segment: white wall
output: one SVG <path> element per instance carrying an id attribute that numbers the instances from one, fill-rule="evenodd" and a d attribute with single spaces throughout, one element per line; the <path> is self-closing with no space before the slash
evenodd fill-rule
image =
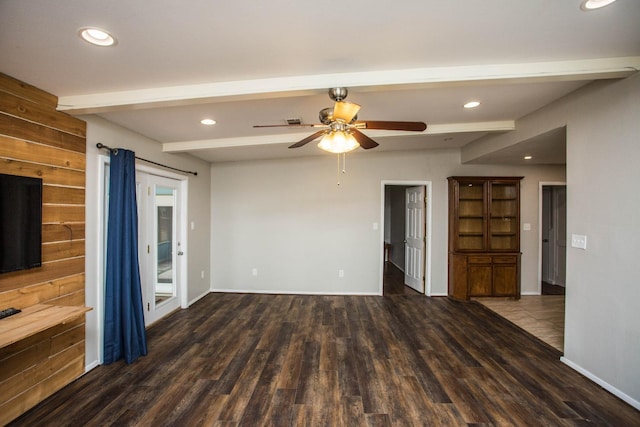
<path id="1" fill-rule="evenodd" d="M 336 187 L 335 158 L 329 154 L 317 157 L 221 164 L 212 164 L 212 286 L 213 290 L 264 292 L 378 294 L 380 279 L 380 230 L 373 230 L 373 222 L 381 223 L 381 181 L 433 181 L 432 289 L 433 295 L 447 295 L 447 214 L 448 210 L 447 175 L 482 175 L 525 176 L 522 186 L 522 220 L 532 224 L 532 231 L 522 232 L 522 275 L 523 293 L 536 293 L 538 288 L 538 181 L 564 181 L 564 166 L 507 166 L 461 165 L 459 150 L 400 152 L 378 152 L 374 151 L 348 154 L 348 172 L 341 179 L 341 185 Z M 344 270 L 344 278 L 337 277 L 339 269 Z M 252 275 L 254 267 L 258 274 Z"/>
<path id="2" fill-rule="evenodd" d="M 567 280 L 565 346 L 565 359 L 569 363 L 615 388 L 632 399 L 631 403 L 640 409 L 640 264 L 637 259 L 640 252 L 640 197 L 638 187 L 640 180 L 640 169 L 637 163 L 640 157 L 640 74 L 622 81 L 592 85 L 573 98 L 569 110 L 567 130 L 567 182 L 568 234 L 583 234 L 587 236 L 587 250 L 569 248 L 567 255 Z"/>
<path id="3" fill-rule="evenodd" d="M 98 290 L 104 284 L 96 283 L 96 272 L 99 266 L 98 253 L 98 245 L 100 206 L 98 156 L 109 154 L 95 147 L 98 142 L 113 147 L 121 147 L 135 151 L 137 156 L 181 169 L 197 171 L 199 176 L 189 176 L 188 222 L 195 222 L 195 230 L 188 229 L 188 246 L 185 252 L 188 257 L 188 300 L 193 301 L 209 291 L 210 283 L 210 179 L 210 168 L 208 163 L 189 155 L 162 154 L 160 143 L 149 139 L 95 116 L 82 116 L 87 123 L 86 219 L 86 305 L 97 308 L 87 314 L 86 332 L 86 364 L 89 369 L 97 364 L 102 343 L 98 341 L 100 327 L 98 318 L 101 311 L 97 300 Z M 205 277 L 201 279 L 201 271 L 205 271 Z M 141 162 L 141 165 L 149 166 L 149 163 Z"/>
<path id="4" fill-rule="evenodd" d="M 567 230 L 569 243 L 571 234 L 587 235 L 587 250 L 569 248 L 567 252 L 567 277 L 564 356 L 563 361 L 631 404 L 640 409 L 640 288 L 640 264 L 637 259 L 640 248 L 640 200 L 637 183 L 640 179 L 640 169 L 637 164 L 640 154 L 640 73 L 626 79 L 595 82 L 568 95 L 534 113 L 517 121 L 515 131 L 477 141 L 462 150 L 463 159 L 470 161 L 496 149 L 506 147 L 561 126 L 567 126 Z"/>

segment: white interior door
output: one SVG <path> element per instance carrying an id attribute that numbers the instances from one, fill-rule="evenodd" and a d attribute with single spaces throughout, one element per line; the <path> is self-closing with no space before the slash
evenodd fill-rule
<path id="1" fill-rule="evenodd" d="M 139 242 L 141 277 L 143 293 L 143 302 L 145 310 L 145 324 L 149 325 L 180 307 L 181 286 L 178 257 L 183 255 L 183 250 L 181 246 L 180 225 L 182 218 L 180 198 L 180 181 L 144 173 L 138 172 Z"/>
<path id="2" fill-rule="evenodd" d="M 425 214 L 426 202 L 425 193 L 425 186 L 409 187 L 405 191 L 406 196 L 405 235 L 405 284 L 419 292 L 424 294 L 425 269 L 424 271 L 425 261 Z"/>

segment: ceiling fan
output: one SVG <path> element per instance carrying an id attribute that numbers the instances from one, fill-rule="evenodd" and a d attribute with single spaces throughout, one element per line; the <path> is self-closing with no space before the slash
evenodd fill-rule
<path id="1" fill-rule="evenodd" d="M 357 121 L 357 114 L 361 106 L 345 100 L 349 91 L 345 88 L 340 87 L 329 89 L 328 94 L 335 103 L 333 108 L 329 107 L 320 111 L 319 116 L 320 124 L 305 124 L 301 123 L 281 125 L 254 125 L 254 128 L 271 127 L 305 127 L 324 128 L 288 147 L 291 148 L 298 148 L 318 138 L 323 137 L 318 146 L 327 151 L 334 153 L 344 153 L 359 147 L 370 149 L 380 145 L 362 132 L 363 129 L 413 131 L 419 132 L 424 131 L 428 126 L 422 122 L 392 121 Z"/>

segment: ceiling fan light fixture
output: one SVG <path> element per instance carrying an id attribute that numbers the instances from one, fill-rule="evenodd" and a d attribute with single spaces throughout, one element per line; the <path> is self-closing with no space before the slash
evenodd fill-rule
<path id="1" fill-rule="evenodd" d="M 345 153 L 353 150 L 359 147 L 360 145 L 351 133 L 343 131 L 331 131 L 322 138 L 318 145 L 318 147 L 326 151 L 337 154 Z"/>
<path id="2" fill-rule="evenodd" d="M 616 1 L 617 0 L 583 0 L 582 4 L 581 5 L 581 9 L 584 11 L 588 11 L 598 9 L 608 5 Z"/>
<path id="3" fill-rule="evenodd" d="M 357 104 L 346 101 L 336 101 L 333 111 L 333 119 L 344 121 L 346 123 L 350 123 L 352 119 L 356 116 L 361 106 Z"/>

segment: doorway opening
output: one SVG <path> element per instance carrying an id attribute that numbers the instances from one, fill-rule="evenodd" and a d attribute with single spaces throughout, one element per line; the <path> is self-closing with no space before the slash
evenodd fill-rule
<path id="1" fill-rule="evenodd" d="M 567 241 L 566 218 L 566 183 L 540 183 L 540 242 L 539 291 L 540 295 L 564 295 L 566 283 L 566 255 Z"/>
<path id="2" fill-rule="evenodd" d="M 425 181 L 383 181 L 381 196 L 381 221 L 382 227 L 380 247 L 380 295 L 405 294 L 431 294 L 431 256 L 431 182 Z"/>

